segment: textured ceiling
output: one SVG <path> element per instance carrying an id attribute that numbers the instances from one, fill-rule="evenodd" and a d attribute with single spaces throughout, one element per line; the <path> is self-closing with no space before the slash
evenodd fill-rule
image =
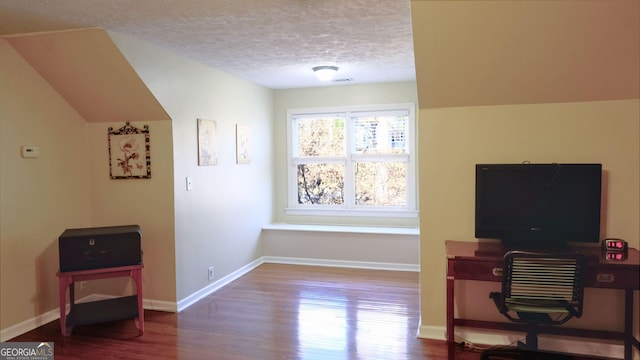
<path id="1" fill-rule="evenodd" d="M 410 0 L 178 0 L 0 0 L 0 35 L 93 27 L 98 27 L 140 39 L 256 83 L 274 89 L 320 86 L 325 85 L 315 78 L 311 68 L 320 65 L 337 65 L 340 69 L 332 85 L 402 81 L 416 81 L 411 26 Z"/>

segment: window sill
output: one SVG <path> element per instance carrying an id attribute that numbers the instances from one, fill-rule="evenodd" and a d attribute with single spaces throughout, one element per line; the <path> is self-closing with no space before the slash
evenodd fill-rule
<path id="1" fill-rule="evenodd" d="M 285 214 L 288 215 L 319 216 L 336 216 L 363 217 L 382 218 L 380 217 L 395 218 L 418 218 L 419 212 L 415 210 L 384 210 L 380 209 L 372 210 L 361 209 L 355 210 L 348 210 L 332 208 L 321 209 L 315 208 L 314 209 L 308 208 L 285 208 Z"/>
<path id="2" fill-rule="evenodd" d="M 290 231 L 325 232 L 352 233 L 391 235 L 407 235 L 418 236 L 420 233 L 419 228 L 401 227 L 386 227 L 364 226 L 355 226 L 323 225 L 291 224 L 278 223 L 274 224 L 264 225 L 263 230 Z"/>

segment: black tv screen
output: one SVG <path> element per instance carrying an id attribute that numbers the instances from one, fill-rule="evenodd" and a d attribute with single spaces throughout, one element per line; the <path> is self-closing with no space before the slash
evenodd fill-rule
<path id="1" fill-rule="evenodd" d="M 503 243 L 534 248 L 545 247 L 563 246 L 570 242 L 599 242 L 600 238 L 602 164 L 524 164 L 477 164 L 476 170 L 475 237 L 479 238 L 500 239 Z"/>

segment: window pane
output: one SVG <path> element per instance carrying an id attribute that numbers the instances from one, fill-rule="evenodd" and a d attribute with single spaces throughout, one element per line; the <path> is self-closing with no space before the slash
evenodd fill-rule
<path id="1" fill-rule="evenodd" d="M 345 156 L 344 124 L 344 117 L 336 116 L 331 117 L 327 116 L 322 118 L 315 118 L 299 119 L 297 123 L 298 125 L 298 150 L 298 157 L 315 156 Z"/>
<path id="2" fill-rule="evenodd" d="M 406 163 L 400 162 L 357 162 L 355 169 L 356 205 L 385 206 L 404 206 L 407 204 L 406 193 Z"/>
<path id="3" fill-rule="evenodd" d="M 361 154 L 365 153 L 370 154 L 402 154 L 406 152 L 406 136 L 408 116 L 380 116 L 360 117 L 354 118 L 355 144 L 355 152 Z"/>
<path id="4" fill-rule="evenodd" d="M 342 205 L 344 202 L 344 164 L 301 164 L 297 166 L 298 178 L 298 204 Z"/>

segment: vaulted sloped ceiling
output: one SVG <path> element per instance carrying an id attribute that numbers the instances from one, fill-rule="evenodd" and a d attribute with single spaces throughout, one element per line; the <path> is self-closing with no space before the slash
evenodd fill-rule
<path id="1" fill-rule="evenodd" d="M 169 116 L 119 50 L 105 31 L 97 28 L 5 36 L 4 37 L 27 62 L 88 122 L 98 122 L 149 121 L 170 120 Z"/>
<path id="2" fill-rule="evenodd" d="M 412 21 L 416 69 L 420 108 L 463 106 L 591 101 L 640 98 L 640 0 L 613 0 L 591 1 L 574 0 L 540 1 L 525 0 L 513 1 L 450 1 L 412 0 Z"/>

